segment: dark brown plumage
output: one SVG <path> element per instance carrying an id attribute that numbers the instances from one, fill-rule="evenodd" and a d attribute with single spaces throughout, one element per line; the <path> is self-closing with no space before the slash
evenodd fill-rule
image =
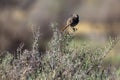
<path id="1" fill-rule="evenodd" d="M 61 31 L 63 31 L 68 27 L 70 26 L 73 30 L 73 31 L 77 30 L 74 28 L 79 22 L 79 15 L 77 14 L 73 14 L 72 17 L 71 17 L 68 19 L 65 27 L 63 27 Z"/>

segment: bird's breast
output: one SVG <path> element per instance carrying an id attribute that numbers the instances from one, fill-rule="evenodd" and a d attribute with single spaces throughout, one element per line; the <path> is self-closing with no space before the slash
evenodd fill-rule
<path id="1" fill-rule="evenodd" d="M 79 19 L 73 19 L 73 22 L 69 25 L 72 27 L 76 26 L 79 22 Z"/>

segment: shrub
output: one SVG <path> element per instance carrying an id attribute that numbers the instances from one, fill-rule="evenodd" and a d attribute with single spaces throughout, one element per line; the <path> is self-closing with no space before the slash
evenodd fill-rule
<path id="1" fill-rule="evenodd" d="M 111 67 L 103 67 L 102 62 L 103 64 L 103 61 L 106 56 L 115 45 L 117 44 L 118 40 L 117 38 L 113 40 L 114 39 L 110 39 L 106 45 L 107 46 L 103 47 L 91 48 L 88 42 L 84 41 L 84 42 L 80 44 L 82 46 L 80 48 L 74 47 L 76 48 L 70 46 L 70 42 L 74 39 L 74 36 L 70 33 L 66 32 L 60 33 L 58 29 L 57 28 L 57 24 L 53 24 L 51 25 L 53 32 L 53 36 L 47 47 L 46 54 L 42 55 L 41 56 L 41 52 L 38 52 L 38 43 L 40 36 L 39 29 L 35 29 L 33 33 L 34 37 L 34 41 L 32 47 L 33 47 L 31 51 L 25 50 L 22 51 L 23 44 L 21 44 L 16 53 L 17 55 L 17 57 L 16 58 L 8 52 L 7 51 L 7 55 L 3 56 L 1 54 L 0 61 L 0 79 L 3 80 L 110 80 L 115 77 L 119 77 L 118 76 L 112 73 Z"/>

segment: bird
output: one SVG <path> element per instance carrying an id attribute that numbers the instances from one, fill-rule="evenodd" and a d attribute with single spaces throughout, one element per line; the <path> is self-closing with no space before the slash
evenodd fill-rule
<path id="1" fill-rule="evenodd" d="M 66 23 L 65 27 L 64 27 L 60 30 L 63 31 L 68 27 L 71 27 L 73 30 L 74 31 L 78 30 L 74 27 L 79 23 L 79 15 L 78 14 L 74 14 L 69 18 L 68 19 Z"/>

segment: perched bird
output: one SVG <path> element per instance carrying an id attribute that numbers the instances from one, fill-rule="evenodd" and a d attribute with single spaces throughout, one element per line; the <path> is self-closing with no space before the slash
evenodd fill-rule
<path id="1" fill-rule="evenodd" d="M 61 31 L 63 31 L 68 27 L 70 26 L 73 30 L 74 32 L 76 30 L 75 26 L 79 23 L 79 15 L 77 14 L 73 14 L 72 17 L 71 17 L 68 19 L 65 27 L 63 27 Z"/>

